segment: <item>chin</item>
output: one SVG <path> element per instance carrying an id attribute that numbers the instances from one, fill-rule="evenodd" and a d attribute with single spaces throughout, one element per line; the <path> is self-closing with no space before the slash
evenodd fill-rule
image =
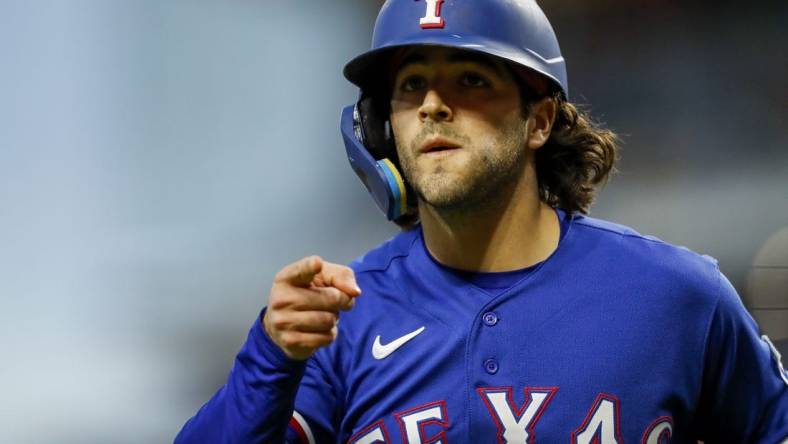
<path id="1" fill-rule="evenodd" d="M 448 209 L 459 208 L 464 206 L 474 199 L 474 187 L 467 183 L 447 178 L 434 178 L 433 180 L 423 181 L 417 189 L 417 193 L 424 202 L 435 208 L 442 209 Z"/>

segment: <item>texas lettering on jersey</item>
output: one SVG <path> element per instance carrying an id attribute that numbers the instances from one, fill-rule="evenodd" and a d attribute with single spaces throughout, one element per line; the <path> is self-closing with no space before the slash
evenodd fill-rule
<path id="1" fill-rule="evenodd" d="M 551 399 L 558 392 L 558 387 L 538 388 L 525 387 L 525 403 L 518 408 L 513 402 L 513 387 L 493 387 L 477 389 L 497 428 L 497 442 L 509 444 L 530 444 L 538 441 L 534 430 L 542 414 L 550 415 L 547 408 Z M 348 444 L 376 444 L 400 442 L 411 444 L 445 443 L 445 428 L 449 427 L 451 421 L 444 401 L 436 401 L 394 414 L 400 430 L 400 441 L 394 441 L 390 438 L 397 435 L 389 431 L 383 418 L 374 422 L 349 439 Z M 571 433 L 571 444 L 620 444 L 624 442 L 620 429 L 621 414 L 618 399 L 612 395 L 600 393 L 577 429 Z M 672 417 L 667 416 L 659 416 L 643 432 L 641 444 L 658 444 L 670 442 L 673 425 Z M 430 436 L 426 431 L 427 425 L 438 425 L 438 431 Z"/>

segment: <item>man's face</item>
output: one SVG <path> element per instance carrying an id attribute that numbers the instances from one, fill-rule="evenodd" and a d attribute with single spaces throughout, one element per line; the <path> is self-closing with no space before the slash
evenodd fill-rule
<path id="1" fill-rule="evenodd" d="M 391 103 L 391 122 L 404 175 L 421 200 L 437 208 L 455 209 L 469 207 L 482 202 L 525 173 L 529 151 L 526 147 L 526 121 L 522 114 L 519 87 L 508 69 L 499 61 L 470 52 L 443 48 L 431 47 L 411 49 L 402 54 L 393 85 Z"/>

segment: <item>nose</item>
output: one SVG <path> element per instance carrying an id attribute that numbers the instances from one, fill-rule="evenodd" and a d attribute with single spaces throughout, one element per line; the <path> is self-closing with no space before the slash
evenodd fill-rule
<path id="1" fill-rule="evenodd" d="M 429 89 L 424 98 L 423 102 L 418 111 L 420 119 L 423 123 L 426 119 L 430 119 L 434 121 L 451 121 L 453 117 L 453 113 L 451 109 L 444 101 L 435 89 Z"/>

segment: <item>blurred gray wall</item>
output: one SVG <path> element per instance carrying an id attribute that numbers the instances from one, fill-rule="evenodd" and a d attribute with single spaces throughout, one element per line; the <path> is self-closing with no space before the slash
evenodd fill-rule
<path id="1" fill-rule="evenodd" d="M 356 92 L 341 76 L 342 64 L 368 46 L 378 1 L 108 1 L 86 0 L 33 2 L 0 0 L 0 336 L 1 364 L 0 441 L 32 443 L 169 443 L 186 419 L 222 384 L 233 358 L 266 299 L 271 277 L 283 264 L 314 252 L 344 263 L 397 232 L 379 214 L 346 163 L 337 127 L 339 109 L 354 100 Z M 731 3 L 597 1 L 541 1 L 557 30 L 568 65 L 573 100 L 592 105 L 592 113 L 622 134 L 626 143 L 619 173 L 602 193 L 592 214 L 632 226 L 641 232 L 715 256 L 741 292 L 755 252 L 770 235 L 788 224 L 788 151 L 785 32 L 786 2 Z"/>

